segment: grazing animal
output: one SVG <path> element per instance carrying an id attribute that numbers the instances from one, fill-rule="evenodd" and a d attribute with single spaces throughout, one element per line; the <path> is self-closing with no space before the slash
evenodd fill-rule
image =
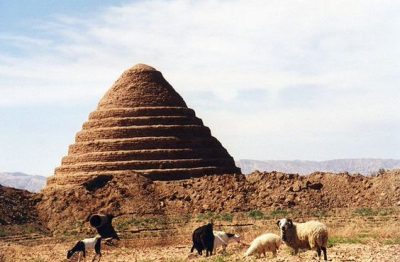
<path id="1" fill-rule="evenodd" d="M 100 261 L 101 255 L 101 239 L 103 239 L 99 236 L 97 236 L 93 238 L 89 238 L 78 241 L 72 249 L 68 250 L 67 255 L 67 259 L 69 259 L 77 252 L 79 252 L 79 256 L 78 261 L 79 262 L 81 257 L 81 253 L 83 253 L 84 260 L 86 260 L 86 253 L 89 249 L 93 249 L 94 248 L 96 254 L 94 256 L 92 261 L 94 261 L 97 256 L 99 257 L 98 261 Z"/>
<path id="2" fill-rule="evenodd" d="M 223 252 L 225 252 L 227 245 L 231 242 L 235 241 L 238 243 L 240 243 L 240 236 L 236 234 L 226 233 L 222 231 L 213 231 L 214 237 L 215 237 L 214 241 L 214 245 L 213 248 L 215 253 L 217 249 L 217 248 L 221 246 L 222 246 Z"/>
<path id="3" fill-rule="evenodd" d="M 94 215 L 89 215 L 88 220 L 91 226 L 95 228 L 100 236 L 104 239 L 108 239 L 109 242 L 113 239 L 120 240 L 120 239 L 113 226 L 112 227 L 112 223 L 114 216 L 111 214 L 104 215 L 100 214 L 92 214 Z"/>
<path id="4" fill-rule="evenodd" d="M 254 254 L 258 257 L 259 257 L 263 254 L 265 258 L 266 256 L 266 252 L 268 251 L 272 252 L 274 257 L 275 257 L 280 246 L 282 242 L 280 237 L 278 235 L 271 233 L 268 233 L 261 235 L 254 239 L 251 244 L 250 246 L 245 253 L 244 256 L 249 256 Z"/>
<path id="5" fill-rule="evenodd" d="M 193 231 L 192 237 L 193 245 L 191 249 L 191 253 L 195 248 L 200 256 L 201 254 L 202 256 L 202 252 L 205 248 L 206 252 L 206 256 L 212 255 L 212 253 L 214 245 L 214 241 L 215 237 L 213 233 L 213 225 L 214 224 L 210 223 L 209 224 L 202 226 Z"/>
<path id="6" fill-rule="evenodd" d="M 318 258 L 320 258 L 322 249 L 325 262 L 327 259 L 327 250 L 328 234 L 328 230 L 326 225 L 318 221 L 310 221 L 303 223 L 293 223 L 291 219 L 283 218 L 276 222 L 281 231 L 281 236 L 286 245 L 290 246 L 294 251 L 296 255 L 299 249 L 316 250 L 317 252 Z"/>

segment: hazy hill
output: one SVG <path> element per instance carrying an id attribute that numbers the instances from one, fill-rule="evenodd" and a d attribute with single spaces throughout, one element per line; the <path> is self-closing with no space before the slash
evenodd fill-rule
<path id="1" fill-rule="evenodd" d="M 368 175 L 378 171 L 380 169 L 395 169 L 400 168 L 400 160 L 388 159 L 336 159 L 338 160 L 318 161 L 307 161 L 295 160 L 291 161 L 279 160 L 269 160 L 265 161 L 251 160 L 240 160 L 235 162 L 241 169 L 244 174 L 250 173 L 256 170 L 263 171 L 278 171 L 288 173 L 308 174 L 316 171 L 333 172 L 341 172 L 358 173 Z"/>
<path id="2" fill-rule="evenodd" d="M 18 172 L 0 172 L 0 184 L 4 186 L 27 190 L 33 192 L 37 192 L 41 190 L 45 185 L 46 181 L 46 177 L 29 175 L 24 173 Z"/>

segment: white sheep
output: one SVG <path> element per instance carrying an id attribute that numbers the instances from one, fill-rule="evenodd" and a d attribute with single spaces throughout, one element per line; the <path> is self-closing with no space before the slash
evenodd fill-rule
<path id="1" fill-rule="evenodd" d="M 321 255 L 321 249 L 323 252 L 325 262 L 327 259 L 327 253 L 326 249 L 328 240 L 328 231 L 327 226 L 322 223 L 318 221 L 310 221 L 303 223 L 293 223 L 291 219 L 285 218 L 276 222 L 281 231 L 281 235 L 282 239 L 285 244 L 293 249 L 296 255 L 298 253 L 299 249 L 316 250 L 319 259 Z"/>
<path id="2" fill-rule="evenodd" d="M 266 252 L 268 251 L 272 252 L 274 257 L 276 256 L 277 252 L 278 249 L 282 242 L 280 237 L 278 235 L 271 233 L 267 233 L 260 236 L 259 236 L 253 240 L 250 246 L 245 253 L 244 256 L 249 256 L 255 253 L 257 257 L 260 257 L 262 253 L 266 258 Z"/>
<path id="3" fill-rule="evenodd" d="M 221 246 L 222 246 L 223 252 L 225 252 L 227 245 L 231 242 L 235 241 L 238 243 L 240 243 L 240 236 L 236 234 L 227 233 L 223 231 L 213 231 L 214 237 L 215 237 L 214 242 L 214 247 L 213 249 L 215 253 L 217 249 L 217 248 Z"/>

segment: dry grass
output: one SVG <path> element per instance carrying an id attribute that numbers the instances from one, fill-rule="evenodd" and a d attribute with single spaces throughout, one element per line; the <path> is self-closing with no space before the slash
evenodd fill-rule
<path id="1" fill-rule="evenodd" d="M 103 245 L 103 254 L 102 261 L 154 261 L 177 262 L 190 260 L 209 262 L 242 261 L 257 261 L 253 258 L 242 259 L 242 255 L 246 249 L 246 245 L 233 244 L 229 246 L 226 254 L 218 254 L 209 258 L 201 257 L 189 253 L 191 245 L 190 237 L 192 230 L 207 221 L 197 221 L 196 216 L 190 223 L 186 219 L 165 221 L 158 225 L 158 220 L 154 219 L 137 221 L 131 220 L 121 221 L 121 228 L 135 229 L 140 223 L 140 227 L 167 227 L 176 226 L 174 230 L 166 232 L 160 231 L 141 232 L 128 238 L 122 233 L 123 240 L 119 242 L 117 247 Z M 400 261 L 400 222 L 397 217 L 399 213 L 395 212 L 384 216 L 380 215 L 370 216 L 355 215 L 353 210 L 345 216 L 323 216 L 320 220 L 326 223 L 330 230 L 330 237 L 328 255 L 334 261 L 342 261 L 348 257 L 356 261 Z M 78 237 L 71 236 L 65 239 L 58 238 L 44 243 L 7 243 L 0 241 L 0 262 L 7 261 L 65 261 L 66 251 L 74 244 Z M 241 235 L 244 243 L 249 243 L 257 236 L 266 232 L 279 233 L 276 224 L 276 218 L 271 218 L 270 214 L 262 219 L 255 219 L 247 213 L 233 216 L 232 222 L 222 219 L 215 223 L 216 229 L 237 233 Z M 307 261 L 313 258 L 315 252 L 307 252 L 300 254 L 300 258 L 292 255 L 287 247 L 282 247 L 279 252 L 277 258 L 272 258 L 270 253 L 268 261 Z M 294 221 L 309 220 L 304 217 L 294 217 Z M 89 258 L 93 257 L 93 252 L 89 252 Z"/>

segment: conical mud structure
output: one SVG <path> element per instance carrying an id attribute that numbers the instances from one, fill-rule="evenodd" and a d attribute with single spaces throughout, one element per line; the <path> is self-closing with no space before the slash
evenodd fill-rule
<path id="1" fill-rule="evenodd" d="M 175 180 L 210 175 L 241 173 L 236 166 L 233 159 L 217 139 L 211 135 L 210 129 L 204 125 L 201 119 L 197 118 L 194 111 L 188 107 L 182 98 L 164 78 L 160 72 L 147 65 L 139 64 L 124 72 L 100 101 L 97 110 L 90 114 L 88 121 L 83 124 L 83 129 L 77 133 L 75 143 L 69 147 L 68 155 L 62 159 L 62 165 L 55 170 L 55 175 L 48 180 L 48 186 L 55 186 L 79 184 L 98 176 L 107 175 L 115 178 L 128 175 L 139 174 L 152 180 Z"/>

